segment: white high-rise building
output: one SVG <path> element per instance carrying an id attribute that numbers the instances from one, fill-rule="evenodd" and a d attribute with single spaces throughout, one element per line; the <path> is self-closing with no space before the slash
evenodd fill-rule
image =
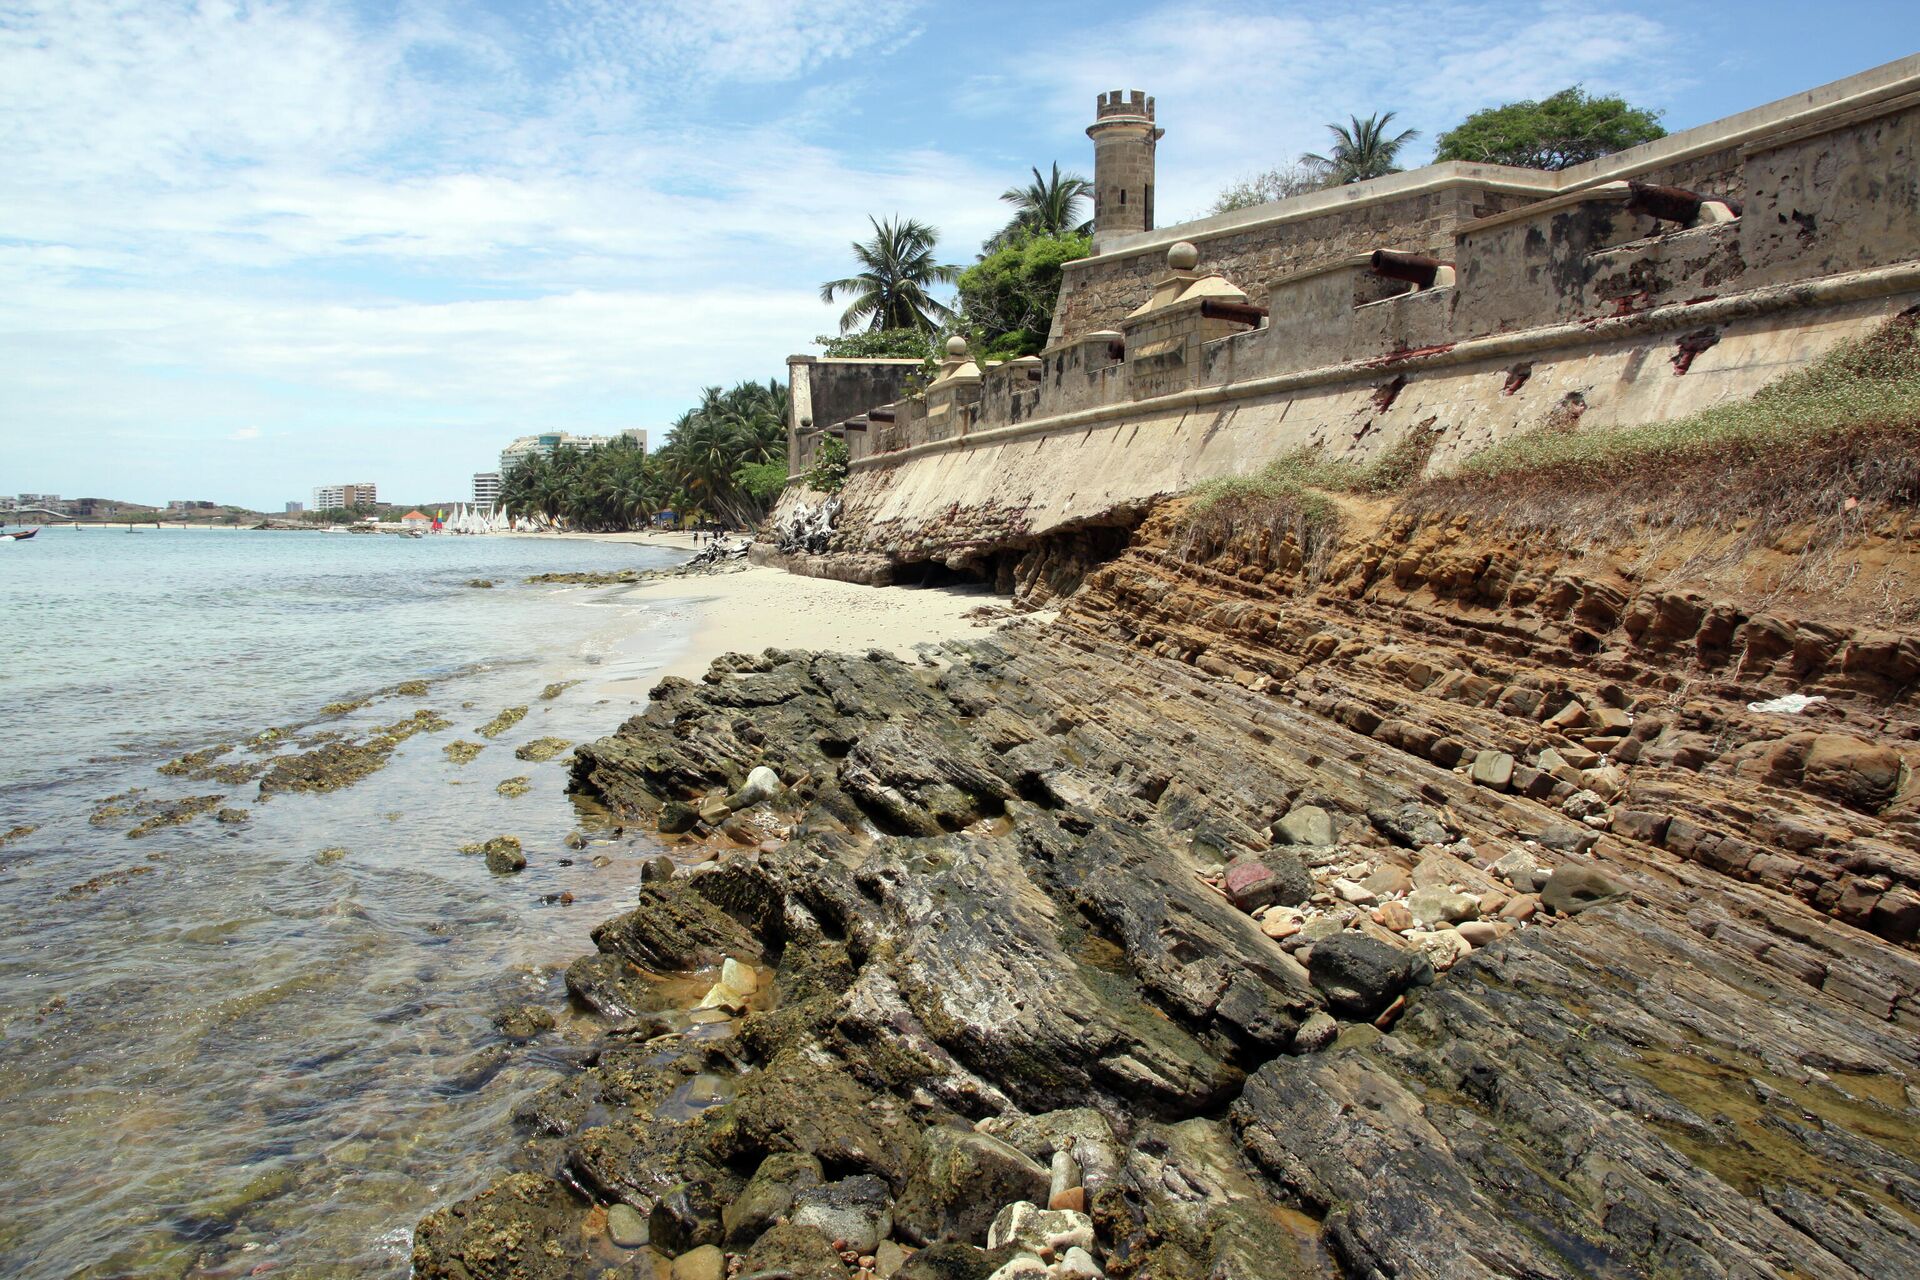
<path id="1" fill-rule="evenodd" d="M 323 486 L 313 489 L 313 510 L 324 511 L 366 505 L 378 504 L 377 485 L 368 483 Z"/>
<path id="2" fill-rule="evenodd" d="M 613 435 L 575 435 L 564 432 L 551 432 L 517 438 L 501 452 L 499 474 L 503 476 L 516 465 L 530 456 L 547 455 L 562 447 L 569 447 L 582 450 L 611 443 L 617 439 L 624 439 L 635 443 L 643 454 L 648 449 L 649 431 L 642 428 L 630 428 Z"/>
<path id="3" fill-rule="evenodd" d="M 483 472 L 472 474 L 472 496 L 474 504 L 495 504 L 499 501 L 502 477 L 500 472 Z"/>

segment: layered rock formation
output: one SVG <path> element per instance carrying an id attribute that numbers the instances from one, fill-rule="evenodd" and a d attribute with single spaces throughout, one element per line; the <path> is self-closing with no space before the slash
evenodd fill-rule
<path id="1" fill-rule="evenodd" d="M 637 909 L 602 928 L 568 984 L 610 1027 L 589 1068 L 530 1107 L 516 1174 L 422 1224 L 415 1271 L 424 1277 L 652 1274 L 607 1232 L 643 1214 L 663 1255 L 716 1247 L 741 1274 L 955 1276 L 1100 1273 L 1111 1276 L 1903 1276 L 1920 1241 L 1920 1046 L 1913 636 L 1849 623 L 1837 597 L 1817 616 L 1605 555 L 1560 555 L 1436 518 L 1385 520 L 1315 572 L 1289 540 L 1235 539 L 1196 564 L 1178 553 L 1179 512 L 1160 511 L 1045 624 L 1028 620 L 908 666 L 888 657 L 773 652 L 721 661 L 701 684 L 665 681 L 646 713 L 576 755 L 575 787 L 622 814 L 670 828 L 684 872 L 645 885 Z M 744 994 L 720 974 L 697 1013 L 676 1013 L 672 974 L 731 959 L 771 978 Z M 1889 525 L 1872 548 L 1881 561 L 1915 554 L 1911 534 Z M 1057 1242 L 1031 1223 L 1048 1200 L 1060 1215 Z"/>

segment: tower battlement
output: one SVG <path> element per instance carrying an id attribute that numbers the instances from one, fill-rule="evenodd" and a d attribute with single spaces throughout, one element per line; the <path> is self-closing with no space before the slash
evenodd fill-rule
<path id="1" fill-rule="evenodd" d="M 1123 91 L 1115 90 L 1097 95 L 1096 116 L 1100 121 L 1115 117 L 1135 117 L 1150 121 L 1154 119 L 1155 104 L 1153 99 L 1140 90 Z"/>

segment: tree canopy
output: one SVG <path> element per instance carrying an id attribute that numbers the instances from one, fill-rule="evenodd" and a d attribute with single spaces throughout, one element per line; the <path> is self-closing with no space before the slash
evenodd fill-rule
<path id="1" fill-rule="evenodd" d="M 967 332 L 979 357 L 1004 359 L 1037 353 L 1046 344 L 1065 263 L 1088 256 L 1092 248 L 1090 236 L 1074 231 L 1049 234 L 1019 231 L 1007 242 L 959 275 L 959 327 Z"/>
<path id="2" fill-rule="evenodd" d="M 884 221 L 869 217 L 875 233 L 870 240 L 853 242 L 851 249 L 862 269 L 852 276 L 822 283 L 821 300 L 828 303 L 845 294 L 853 299 L 839 321 L 843 334 L 865 326 L 868 330 L 907 329 L 933 330 L 951 314 L 948 308 L 931 297 L 931 286 L 954 281 L 959 268 L 937 262 L 933 253 L 939 235 L 935 229 L 914 219 Z"/>
<path id="3" fill-rule="evenodd" d="M 1091 222 L 1080 217 L 1081 207 L 1092 199 L 1093 186 L 1084 176 L 1073 173 L 1063 174 L 1056 160 L 1052 163 L 1050 176 L 1043 176 L 1036 166 L 1032 168 L 1033 181 L 1023 186 L 1009 187 L 1000 197 L 1017 210 L 1011 221 L 983 247 L 989 253 L 1007 245 L 1020 232 L 1048 236 L 1092 232 Z"/>
<path id="4" fill-rule="evenodd" d="M 1329 175 L 1328 185 L 1344 185 L 1400 172 L 1397 161 L 1399 151 L 1418 134 L 1411 128 L 1390 136 L 1386 129 L 1397 113 L 1389 111 L 1364 118 L 1351 117 L 1347 125 L 1330 123 L 1326 126 L 1334 136 L 1334 145 L 1328 154 L 1306 153 L 1299 159 L 1302 165 L 1321 169 Z"/>
<path id="5" fill-rule="evenodd" d="M 1289 198 L 1325 188 L 1330 185 L 1330 177 L 1323 166 L 1301 162 L 1295 162 L 1246 177 L 1222 189 L 1208 210 L 1211 215 Z"/>
<path id="6" fill-rule="evenodd" d="M 758 519 L 777 496 L 785 480 L 787 391 L 777 380 L 741 383 L 730 390 L 707 387 L 698 406 L 679 416 L 664 447 L 650 455 L 625 436 L 584 450 L 569 446 L 523 459 L 503 475 L 501 501 L 516 512 L 536 512 L 586 530 L 614 530 L 645 526 L 659 509 L 674 509 L 686 516 L 706 516 L 746 525 Z"/>
<path id="7" fill-rule="evenodd" d="M 1548 170 L 1564 169 L 1665 135 L 1658 112 L 1631 106 L 1621 96 L 1591 97 L 1575 85 L 1542 100 L 1524 100 L 1476 112 L 1438 138 L 1436 159 L 1492 163 Z"/>

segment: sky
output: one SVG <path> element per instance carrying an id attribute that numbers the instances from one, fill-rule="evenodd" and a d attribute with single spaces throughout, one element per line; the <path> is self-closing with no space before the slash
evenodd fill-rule
<path id="1" fill-rule="evenodd" d="M 647 428 L 654 438 L 709 385 L 776 377 L 838 319 L 818 285 L 852 270 L 847 247 L 873 216 L 914 216 L 939 228 L 943 258 L 964 265 L 1008 215 L 999 193 L 1053 162 L 1092 176 L 1087 126 L 1099 91 L 1142 88 L 1158 99 L 1160 224 L 1201 215 L 1223 185 L 1325 145 L 1325 122 L 1388 108 L 1420 134 L 1405 158 L 1424 162 L 1435 135 L 1475 109 L 1578 84 L 1660 110 L 1670 130 L 1698 124 L 1901 57 L 1920 44 L 1910 4 L 1652 3 L 1235 3 L 921 3 L 916 0 L 644 0 L 143 2 L 0 0 L 0 492 L 223 501 L 274 511 L 320 484 L 371 480 L 398 502 L 459 498 L 517 434 Z"/>

